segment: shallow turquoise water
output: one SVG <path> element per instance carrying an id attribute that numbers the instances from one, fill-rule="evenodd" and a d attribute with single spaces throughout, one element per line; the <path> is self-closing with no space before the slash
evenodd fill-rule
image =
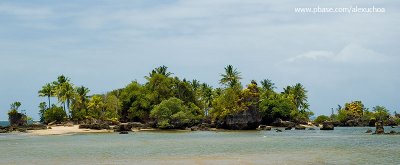
<path id="1" fill-rule="evenodd" d="M 369 128 L 335 128 L 335 131 L 305 130 L 294 130 L 278 133 L 274 131 L 234 131 L 212 132 L 145 132 L 131 133 L 127 135 L 120 135 L 116 133 L 66 135 L 60 136 L 29 136 L 25 134 L 0 134 L 0 164 L 400 164 L 400 135 L 372 135 L 363 133 Z M 400 128 L 386 128 L 386 131 L 394 130 L 400 132 Z"/>

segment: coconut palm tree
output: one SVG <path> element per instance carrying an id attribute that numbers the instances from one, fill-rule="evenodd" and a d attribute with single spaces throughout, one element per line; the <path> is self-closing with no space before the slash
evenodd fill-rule
<path id="1" fill-rule="evenodd" d="M 274 83 L 270 80 L 269 79 L 265 79 L 260 82 L 263 89 L 263 90 L 268 91 L 272 91 L 276 88 Z"/>
<path id="2" fill-rule="evenodd" d="M 48 99 L 48 107 L 49 109 L 51 104 L 50 100 L 52 99 L 49 99 L 53 96 L 54 92 L 54 86 L 52 84 L 48 83 L 47 84 L 43 86 L 41 90 L 38 91 L 39 96 L 42 97 L 47 97 Z"/>
<path id="3" fill-rule="evenodd" d="M 204 82 L 201 86 L 201 90 L 202 96 L 201 94 L 201 99 L 204 105 L 204 110 L 206 117 L 208 114 L 208 110 L 212 103 L 213 98 L 213 94 L 212 87 L 205 83 Z"/>
<path id="4" fill-rule="evenodd" d="M 74 99 L 72 101 L 72 109 L 75 110 L 80 110 L 85 109 L 86 111 L 86 116 L 87 114 L 87 109 L 86 104 L 88 100 L 88 96 L 87 95 L 90 91 L 87 87 L 81 86 L 82 87 L 77 87 L 75 90 L 76 93 Z"/>
<path id="5" fill-rule="evenodd" d="M 232 65 L 229 65 L 223 69 L 225 69 L 225 74 L 220 74 L 222 77 L 221 81 L 220 79 L 220 84 L 226 85 L 231 88 L 240 83 L 239 81 L 241 78 L 240 73 L 235 67 L 234 69 Z"/>

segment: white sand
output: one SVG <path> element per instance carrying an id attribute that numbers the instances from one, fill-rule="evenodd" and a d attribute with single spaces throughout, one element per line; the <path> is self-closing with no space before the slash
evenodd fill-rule
<path id="1" fill-rule="evenodd" d="M 72 126 L 54 126 L 50 127 L 53 129 L 39 130 L 28 130 L 27 133 L 31 135 L 43 136 L 44 135 L 63 135 L 67 134 L 86 133 L 98 133 L 113 132 L 113 130 L 99 130 L 83 129 L 79 129 L 79 125 L 76 125 Z"/>

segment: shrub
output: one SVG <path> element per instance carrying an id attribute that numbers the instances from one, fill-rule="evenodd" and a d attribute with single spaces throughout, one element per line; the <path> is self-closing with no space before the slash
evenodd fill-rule
<path id="1" fill-rule="evenodd" d="M 331 121 L 331 118 L 327 116 L 323 115 L 321 115 L 317 117 L 314 121 L 316 124 L 320 124 L 326 121 Z"/>
<path id="2" fill-rule="evenodd" d="M 59 123 L 65 121 L 66 117 L 67 117 L 66 112 L 62 109 L 64 108 L 60 107 L 53 105 L 52 107 L 45 111 L 44 115 L 45 123 L 49 123 L 55 121 Z"/>

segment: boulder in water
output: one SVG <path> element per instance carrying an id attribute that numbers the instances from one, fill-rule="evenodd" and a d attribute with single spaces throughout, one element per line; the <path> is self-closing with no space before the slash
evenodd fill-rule
<path id="1" fill-rule="evenodd" d="M 275 120 L 275 122 L 271 123 L 275 126 L 280 127 L 295 127 L 295 123 L 288 121 L 284 121 L 278 118 L 279 119 Z"/>
<path id="2" fill-rule="evenodd" d="M 305 126 L 297 125 L 295 128 L 295 130 L 305 130 L 307 128 Z"/>
<path id="3" fill-rule="evenodd" d="M 322 127 L 321 126 L 320 130 L 334 130 L 334 126 L 332 122 L 323 122 Z"/>
<path id="4" fill-rule="evenodd" d="M 122 131 L 120 132 L 118 133 L 120 134 L 129 134 L 128 131 Z"/>
<path id="5" fill-rule="evenodd" d="M 375 134 L 384 134 L 384 131 L 383 122 L 381 121 L 375 123 L 376 131 L 375 129 Z"/>
<path id="6" fill-rule="evenodd" d="M 256 129 L 258 130 L 266 130 L 270 131 L 272 128 L 272 127 L 264 125 L 258 125 L 260 126 Z"/>
<path id="7" fill-rule="evenodd" d="M 372 131 L 373 130 L 369 129 L 364 133 L 372 133 Z"/>

